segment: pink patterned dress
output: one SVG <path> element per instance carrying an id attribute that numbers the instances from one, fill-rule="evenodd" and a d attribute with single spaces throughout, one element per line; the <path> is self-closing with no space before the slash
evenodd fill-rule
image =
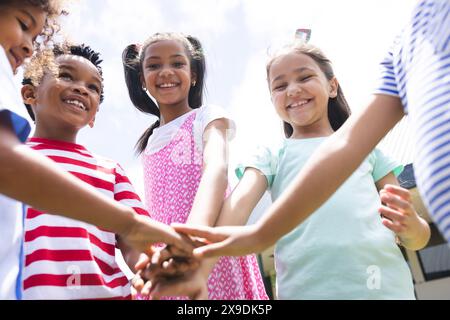
<path id="1" fill-rule="evenodd" d="M 196 146 L 194 139 L 193 128 L 196 112 L 192 112 L 187 118 L 173 138 L 166 146 L 153 153 L 149 153 L 147 149 L 143 154 L 145 194 L 147 208 L 152 218 L 158 221 L 168 224 L 173 222 L 186 223 L 202 176 L 202 153 Z M 234 300 L 268 300 L 255 254 L 243 257 L 221 257 L 209 277 L 208 283 L 209 299 Z"/>

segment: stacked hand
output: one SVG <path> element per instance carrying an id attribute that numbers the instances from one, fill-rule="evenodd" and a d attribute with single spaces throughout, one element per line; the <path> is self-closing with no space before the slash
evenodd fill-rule
<path id="1" fill-rule="evenodd" d="M 206 281 L 201 272 L 201 261 L 193 256 L 189 255 L 173 246 L 167 246 L 154 251 L 151 257 L 143 254 L 135 267 L 138 271 L 132 281 L 133 291 L 133 297 L 147 298 L 158 299 L 165 296 L 186 296 L 192 299 L 207 299 Z"/>

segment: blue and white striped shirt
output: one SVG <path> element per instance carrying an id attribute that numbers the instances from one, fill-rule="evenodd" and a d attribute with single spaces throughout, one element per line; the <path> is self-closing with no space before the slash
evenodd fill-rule
<path id="1" fill-rule="evenodd" d="M 405 111 L 409 116 L 413 130 L 416 148 L 414 165 L 417 184 L 424 201 L 433 219 L 446 239 L 450 242 L 450 0 L 420 0 L 417 4 L 412 13 L 411 19 L 406 27 L 396 39 L 391 49 L 381 64 L 382 70 L 380 83 L 374 93 L 398 96 L 401 100 Z"/>

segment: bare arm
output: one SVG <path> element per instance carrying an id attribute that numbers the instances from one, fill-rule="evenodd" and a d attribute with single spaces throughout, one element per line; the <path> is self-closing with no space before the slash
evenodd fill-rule
<path id="1" fill-rule="evenodd" d="M 204 145 L 203 160 L 204 164 L 202 176 L 187 223 L 211 226 L 215 224 L 224 200 L 226 189 L 228 185 L 228 171 L 227 136 L 226 138 L 227 122 L 225 119 L 220 119 L 211 122 L 205 130 L 204 137 Z"/>
<path id="2" fill-rule="evenodd" d="M 282 194 L 258 223 L 260 236 L 258 238 L 264 241 L 264 248 L 272 245 L 281 237 L 302 222 L 333 194 L 337 189 L 357 168 L 365 158 L 404 115 L 401 102 L 398 98 L 382 95 L 376 95 L 365 110 L 351 116 L 344 125 L 323 144 L 319 148 L 307 162 L 288 189 Z"/>
<path id="3" fill-rule="evenodd" d="M 332 195 L 338 188 L 357 168 L 365 158 L 404 115 L 400 99 L 384 95 L 375 95 L 367 107 L 359 112 L 352 115 L 342 127 L 317 149 L 288 188 L 273 204 L 261 219 L 254 225 L 242 227 L 218 227 L 214 229 L 196 226 L 190 226 L 172 225 L 179 231 L 207 239 L 212 243 L 194 250 L 195 255 L 201 257 L 207 257 L 227 255 L 243 255 L 253 252 L 259 252 L 271 246 L 280 238 L 301 223 Z"/>
<path id="4" fill-rule="evenodd" d="M 50 159 L 21 144 L 12 130 L 8 118 L 0 115 L 0 193 L 28 204 L 39 210 L 55 213 L 71 218 L 84 221 L 112 231 L 123 236 L 125 240 L 135 247 L 141 250 L 147 249 L 150 244 L 160 241 L 175 244 L 179 247 L 188 250 L 190 249 L 171 228 L 136 215 L 132 209 L 125 207 L 101 194 L 97 190 L 58 168 Z"/>
<path id="5" fill-rule="evenodd" d="M 243 176 L 236 187 L 231 194 L 225 201 L 218 219 L 216 226 L 241 225 L 245 225 L 247 222 L 250 215 L 266 191 L 268 183 L 264 175 L 258 170 L 254 168 L 246 168 Z"/>

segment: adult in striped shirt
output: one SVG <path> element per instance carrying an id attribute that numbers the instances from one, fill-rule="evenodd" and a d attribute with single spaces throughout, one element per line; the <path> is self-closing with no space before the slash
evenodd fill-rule
<path id="1" fill-rule="evenodd" d="M 137 214 L 148 215 L 122 168 L 115 162 L 95 155 L 76 142 L 78 131 L 88 125 L 93 126 L 99 105 L 103 98 L 102 76 L 99 55 L 87 46 L 81 45 L 54 49 L 57 74 L 53 73 L 43 67 L 48 53 L 41 53 L 31 62 L 26 71 L 22 96 L 36 125 L 34 136 L 27 142 L 29 146 L 56 162 L 61 168 L 94 187 L 102 194 L 134 209 Z M 23 284 L 23 299 L 129 299 L 131 293 L 129 281 L 116 262 L 116 246 L 121 250 L 125 260 L 132 269 L 137 261 L 139 253 L 126 245 L 116 234 L 89 224 L 30 208 L 26 213 L 25 228 Z"/>
<path id="2" fill-rule="evenodd" d="M 367 107 L 349 117 L 346 123 L 318 148 L 293 181 L 284 196 L 275 201 L 268 211 L 255 225 L 248 227 L 231 227 L 211 229 L 204 227 L 188 227 L 180 225 L 175 229 L 208 238 L 216 243 L 193 250 L 197 256 L 241 255 L 260 251 L 275 243 L 279 238 L 293 229 L 323 204 L 356 169 L 379 142 L 407 113 L 413 126 L 412 132 L 416 145 L 415 169 L 417 184 L 432 217 L 446 240 L 450 243 L 450 0 L 420 0 L 415 6 L 406 27 L 397 38 L 382 64 L 381 81 L 379 86 Z M 396 216 L 391 229 L 398 234 L 402 233 L 408 220 L 408 215 Z M 387 198 L 386 194 L 381 197 L 382 201 L 395 203 L 397 207 L 406 209 L 407 205 L 400 195 L 391 195 Z M 388 187 L 389 194 L 395 190 Z"/>

